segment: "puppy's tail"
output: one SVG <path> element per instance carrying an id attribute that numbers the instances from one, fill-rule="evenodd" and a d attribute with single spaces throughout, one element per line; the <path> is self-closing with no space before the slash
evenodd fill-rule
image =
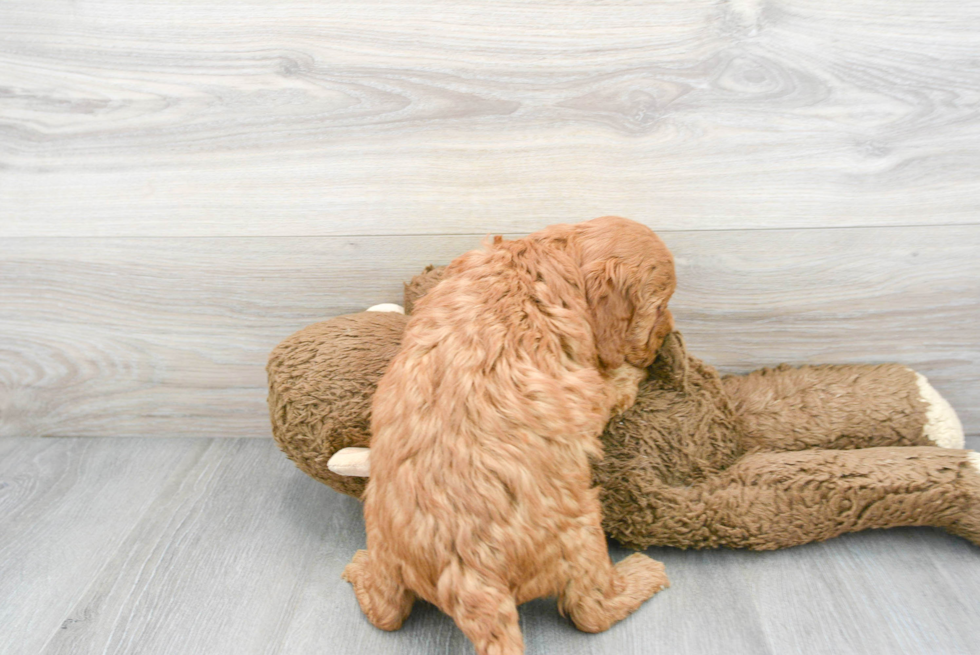
<path id="1" fill-rule="evenodd" d="M 457 560 L 443 571 L 437 583 L 437 596 L 441 609 L 455 620 L 456 624 L 473 643 L 478 655 L 523 655 L 524 648 L 515 599 L 502 581 L 492 580 L 465 566 Z"/>

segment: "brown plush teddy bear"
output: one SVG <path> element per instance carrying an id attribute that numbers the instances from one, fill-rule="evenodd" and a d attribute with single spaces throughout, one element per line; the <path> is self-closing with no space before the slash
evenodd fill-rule
<path id="1" fill-rule="evenodd" d="M 606 455 L 593 466 L 595 483 L 600 487 L 606 533 L 630 547 L 671 546 L 683 548 L 738 547 L 765 550 L 797 545 L 863 529 L 915 525 L 938 526 L 980 544 L 980 454 L 963 449 L 963 433 L 955 412 L 922 376 L 901 365 L 770 367 L 742 376 L 723 376 L 687 352 L 680 333 L 669 334 L 639 391 L 635 405 L 611 420 L 602 436 Z M 273 434 L 280 447 L 303 471 L 339 491 L 359 498 L 369 473 L 369 416 L 373 390 L 398 348 L 407 318 L 392 304 L 318 323 L 295 333 L 272 351 L 268 366 Z M 431 266 L 404 288 L 406 310 L 440 279 L 443 270 Z"/>

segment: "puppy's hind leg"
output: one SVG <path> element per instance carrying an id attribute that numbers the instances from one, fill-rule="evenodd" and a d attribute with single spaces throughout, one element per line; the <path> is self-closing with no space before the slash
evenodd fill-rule
<path id="1" fill-rule="evenodd" d="M 633 554 L 613 566 L 609 557 L 604 534 L 598 525 L 583 528 L 564 538 L 569 578 L 559 601 L 560 608 L 567 613 L 578 629 L 592 633 L 604 631 L 636 610 L 645 601 L 669 585 L 663 564 L 639 553 Z"/>
<path id="2" fill-rule="evenodd" d="M 388 566 L 371 558 L 367 550 L 359 550 L 343 572 L 342 578 L 352 584 L 361 609 L 374 626 L 389 631 L 399 629 L 411 611 L 415 598 L 414 593 L 407 589 L 397 580 Z"/>
<path id="3" fill-rule="evenodd" d="M 484 581 L 474 571 L 466 571 L 456 565 L 445 571 L 439 580 L 438 591 L 440 608 L 454 619 L 457 625 L 474 645 L 477 655 L 523 655 L 524 647 L 515 598 L 504 585 Z"/>

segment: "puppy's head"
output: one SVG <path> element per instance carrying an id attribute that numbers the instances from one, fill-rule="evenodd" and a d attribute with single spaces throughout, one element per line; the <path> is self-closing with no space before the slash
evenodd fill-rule
<path id="1" fill-rule="evenodd" d="M 673 257 L 662 241 L 647 226 L 620 217 L 603 217 L 573 226 L 585 283 L 586 298 L 593 318 L 599 357 L 603 367 L 616 368 L 625 362 L 642 368 L 652 363 L 665 336 L 673 330 L 673 317 L 666 306 L 676 286 Z"/>

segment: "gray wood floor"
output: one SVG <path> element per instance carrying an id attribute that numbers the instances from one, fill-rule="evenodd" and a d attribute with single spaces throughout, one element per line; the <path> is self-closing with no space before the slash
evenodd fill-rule
<path id="1" fill-rule="evenodd" d="M 342 568 L 365 539 L 360 504 L 302 475 L 268 440 L 191 438 L 98 439 L 94 438 L 4 438 L 0 444 L 0 651 L 6 655 L 69 654 L 265 654 L 472 653 L 472 648 L 450 620 L 430 606 L 419 604 L 402 630 L 390 634 L 375 629 L 362 617 L 349 586 L 339 578 Z M 911 528 L 861 533 L 773 553 L 651 549 L 648 554 L 665 562 L 673 585 L 605 634 L 589 635 L 576 631 L 549 600 L 534 601 L 520 608 L 528 653 L 761 654 L 976 653 L 980 638 L 980 548 L 935 529 Z M 627 553 L 614 547 L 614 560 Z"/>

